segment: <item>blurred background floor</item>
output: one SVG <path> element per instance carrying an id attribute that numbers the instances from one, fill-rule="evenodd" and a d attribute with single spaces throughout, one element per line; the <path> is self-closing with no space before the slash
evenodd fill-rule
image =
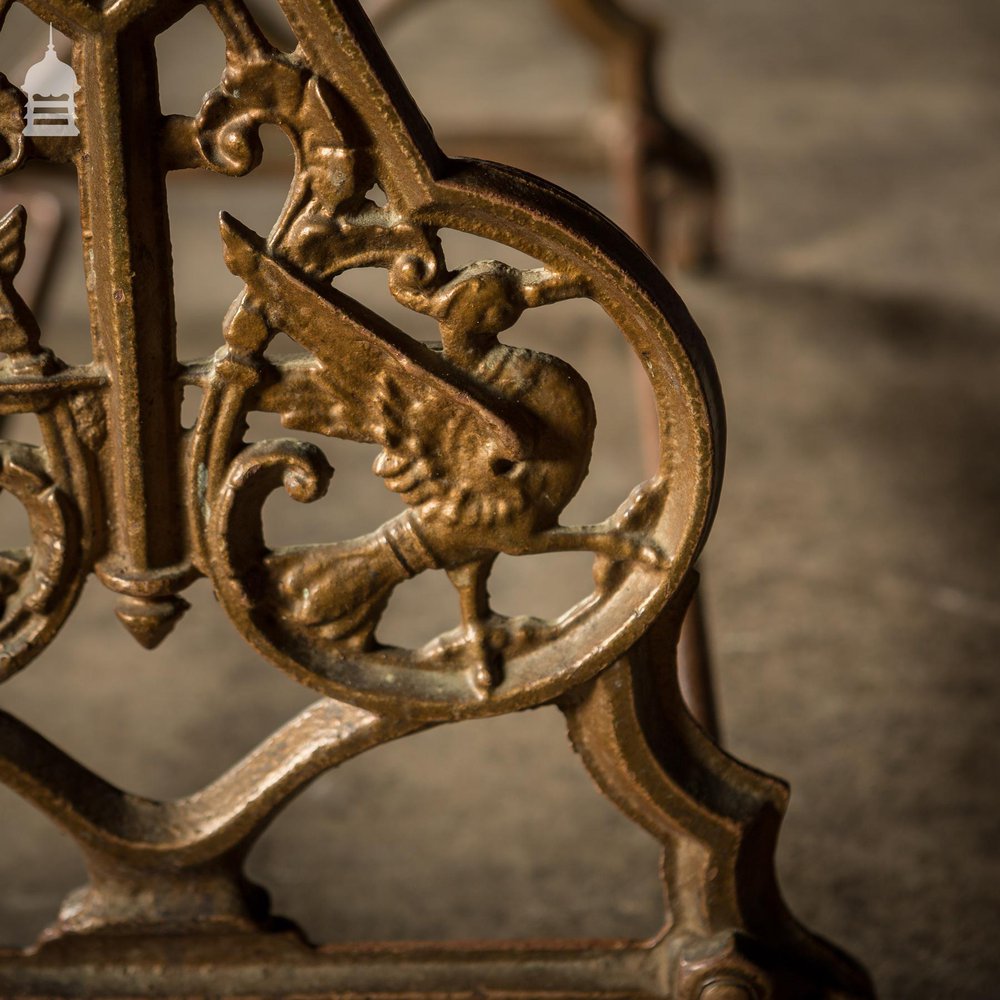
<path id="1" fill-rule="evenodd" d="M 1000 7 L 991 0 L 880 2 L 643 0 L 641 8 L 671 24 L 663 81 L 675 112 L 704 131 L 725 169 L 726 264 L 712 277 L 674 277 L 718 360 L 730 421 L 728 480 L 708 553 L 707 603 L 726 741 L 736 755 L 790 779 L 794 793 L 777 860 L 788 902 L 805 921 L 867 962 L 886 1000 L 917 996 L 985 998 L 996 996 L 1000 821 L 997 798 L 1000 473 Z M 298 920 L 317 939 L 646 934 L 657 928 L 656 847 L 596 795 L 568 747 L 557 713 L 551 710 L 442 729 L 376 751 L 318 782 L 279 819 L 251 856 L 251 873 L 274 889 L 275 908 Z M 193 589 L 195 607 L 158 651 L 143 655 L 111 616 L 111 598 L 92 583 L 59 640 L 36 664 L 0 689 L 0 703 L 118 783 L 148 795 L 181 795 L 210 779 L 309 700 L 309 695 L 253 656 L 223 620 L 204 583 Z M 440 0 L 387 35 L 387 45 L 432 123 L 584 119 L 599 88 L 586 52 L 571 45 L 541 0 Z M 221 264 L 214 213 L 224 207 L 264 232 L 277 214 L 289 179 L 170 178 L 181 354 L 202 356 L 218 346 L 221 316 L 237 287 Z M 594 383 L 600 423 L 595 480 L 570 513 L 603 515 L 641 475 L 626 360 L 602 317 L 581 304 L 547 308 L 527 333 L 565 355 Z M 72 846 L 28 807 L 1 790 L 0 941 L 30 942 L 84 873 Z M 276 503 L 269 519 L 278 542 L 352 532 L 395 511 L 394 500 L 364 470 L 372 454 L 333 447 L 339 477 L 358 485 L 360 502 L 305 511 Z M 184 58 L 164 79 L 163 110 L 192 113 L 223 67 L 222 40 L 197 10 L 188 26 L 164 36 L 160 59 Z M 558 610 L 587 587 L 587 563 L 570 556 L 543 572 L 505 564 L 494 589 L 502 610 Z M 70 361 L 89 354 L 77 231 L 70 231 L 56 277 L 46 337 Z M 449 585 L 428 577 L 392 603 L 396 638 L 426 637 L 455 620 Z M 7 72 L 44 44 L 42 27 L 16 7 L 0 40 L 0 70 Z M 614 207 L 606 185 L 556 178 L 607 209 Z M 73 200 L 67 179 L 35 170 L 41 184 Z M 357 294 L 384 301 L 380 285 L 359 277 Z M 4 530 L 23 529 L 16 507 L 3 506 Z M 473 241 L 454 241 L 456 259 L 481 255 Z M 20 420 L 9 435 L 34 433 Z"/>

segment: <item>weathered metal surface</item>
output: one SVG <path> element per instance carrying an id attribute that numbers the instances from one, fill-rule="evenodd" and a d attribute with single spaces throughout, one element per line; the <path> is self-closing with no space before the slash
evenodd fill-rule
<path id="1" fill-rule="evenodd" d="M 300 45 L 292 54 L 272 49 L 239 0 L 206 3 L 227 40 L 226 73 L 195 116 L 158 117 L 154 39 L 192 6 L 180 0 L 123 0 L 102 8 L 71 0 L 27 4 L 73 39 L 73 62 L 83 88 L 77 136 L 23 137 L 19 92 L 0 80 L 0 128 L 9 172 L 31 157 L 71 163 L 79 174 L 94 361 L 68 367 L 43 346 L 42 330 L 16 290 L 26 218 L 16 209 L 0 222 L 0 411 L 36 414 L 45 444 L 0 444 L 0 483 L 25 505 L 32 528 L 31 548 L 1 555 L 0 680 L 23 668 L 56 637 L 89 573 L 118 594 L 117 618 L 144 647 L 161 643 L 185 612 L 184 588 L 207 576 L 232 623 L 270 661 L 323 697 L 205 789 L 181 801 L 153 802 L 117 790 L 13 717 L 0 713 L 0 778 L 73 836 L 88 862 L 89 884 L 71 895 L 36 949 L 0 953 L 0 993 L 13 996 L 674 997 L 867 997 L 871 991 L 857 966 L 801 931 L 780 903 L 771 867 L 784 786 L 726 758 L 691 720 L 680 700 L 671 656 L 719 491 L 722 457 L 721 404 L 709 353 L 681 303 L 644 254 L 603 217 L 562 191 L 505 167 L 444 157 L 355 0 L 281 0 Z M 268 822 L 308 781 L 370 748 L 436 724 L 549 704 L 561 705 L 580 756 L 608 797 L 663 842 L 669 921 L 655 942 L 551 943 L 510 947 L 396 946 L 313 948 L 268 909 L 266 893 L 242 876 L 243 859 Z M 525 311 L 577 296 L 602 305 L 639 358 L 656 396 L 658 467 L 601 525 L 563 526 L 559 516 L 588 473 L 595 414 L 586 382 L 563 360 L 499 341 Z M 243 176 L 260 162 L 259 127 L 278 124 L 296 151 L 296 171 L 284 210 L 267 237 L 224 215 L 219 253 L 245 286 L 225 317 L 218 351 L 209 359 L 177 360 L 165 180 L 168 170 L 203 169 Z M 297 439 L 247 441 L 246 416 L 255 409 L 279 414 L 287 427 L 381 446 L 373 471 L 406 502 L 406 511 L 364 537 L 284 550 L 267 545 L 260 521 L 264 500 L 281 487 L 300 503 L 320 500 L 333 474 L 320 450 Z M 491 611 L 486 584 L 494 558 L 570 550 L 595 554 L 594 592 L 554 621 L 508 618 Z M 456 588 L 456 628 L 415 650 L 380 644 L 378 626 L 392 589 L 416 574 L 444 570 Z M 441 345 L 422 344 L 342 291 L 337 277 L 356 267 L 380 267 L 397 302 L 438 322 Z M 446 261 L 437 232 L 444 226 L 501 241 L 538 259 L 538 268 Z M 264 352 L 280 331 L 306 349 L 299 358 L 273 362 Z M 180 392 L 193 384 L 203 391 L 195 427 L 180 425 Z"/>

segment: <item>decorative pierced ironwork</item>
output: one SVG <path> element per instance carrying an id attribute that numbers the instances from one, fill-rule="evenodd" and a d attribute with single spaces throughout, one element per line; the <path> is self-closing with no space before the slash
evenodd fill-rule
<path id="1" fill-rule="evenodd" d="M 722 454 L 721 405 L 709 353 L 682 305 L 645 255 L 599 214 L 561 190 L 502 166 L 444 157 L 355 0 L 281 0 L 299 46 L 290 54 L 271 47 L 239 0 L 205 3 L 227 39 L 226 73 L 195 116 L 148 117 L 158 101 L 154 39 L 192 6 L 179 0 L 121 0 L 101 8 L 80 0 L 31 0 L 27 6 L 73 39 L 73 64 L 82 86 L 78 136 L 24 136 L 22 95 L 0 79 L 0 127 L 6 172 L 33 157 L 72 163 L 79 177 L 94 361 L 69 367 L 44 347 L 38 325 L 16 290 L 27 216 L 17 208 L 0 221 L 0 412 L 36 414 L 45 444 L 0 444 L 0 484 L 25 505 L 32 528 L 30 549 L 0 555 L 2 678 L 22 669 L 56 637 L 90 572 L 119 595 L 117 618 L 144 647 L 161 642 L 185 611 L 184 589 L 207 576 L 232 623 L 269 661 L 324 697 L 203 791 L 173 803 L 144 800 L 115 789 L 11 716 L 0 713 L 0 778 L 70 832 L 87 858 L 90 884 L 72 895 L 36 950 L 0 952 L 0 990 L 4 995 L 317 996 L 867 997 L 864 973 L 800 929 L 781 906 L 770 865 L 785 788 L 724 756 L 688 717 L 661 653 L 673 648 L 719 488 Z M 435 724 L 542 705 L 559 704 L 581 757 L 607 796 L 664 843 L 669 927 L 656 941 L 465 948 L 396 945 L 315 949 L 267 910 L 266 895 L 242 876 L 242 859 L 271 817 L 310 779 L 367 749 Z M 592 299 L 612 318 L 647 370 L 658 410 L 659 467 L 600 525 L 564 526 L 559 517 L 587 475 L 596 416 L 586 382 L 562 359 L 500 342 L 525 310 L 576 297 Z M 295 149 L 296 171 L 283 211 L 266 237 L 223 215 L 221 253 L 245 286 L 225 317 L 218 351 L 209 360 L 177 360 L 165 180 L 168 170 L 202 169 L 243 176 L 261 162 L 260 127 L 276 123 Z M 267 545 L 261 523 L 262 504 L 279 488 L 301 503 L 320 500 L 333 474 L 319 448 L 295 439 L 247 441 L 246 416 L 256 410 L 278 414 L 287 427 L 381 446 L 373 471 L 407 503 L 405 512 L 364 537 L 284 550 Z M 495 558 L 570 550 L 595 553 L 594 591 L 555 621 L 503 617 L 490 608 L 486 584 Z M 445 570 L 455 587 L 456 628 L 417 649 L 380 643 L 378 623 L 393 588 L 418 573 Z M 380 267 L 397 302 L 438 322 L 441 345 L 421 343 L 342 291 L 337 278 L 356 267 Z M 540 260 L 539 268 L 447 261 L 438 234 L 444 226 L 503 242 Z M 264 352 L 280 331 L 306 350 L 293 360 L 273 361 Z M 202 389 L 200 413 L 191 431 L 180 424 L 183 387 Z"/>

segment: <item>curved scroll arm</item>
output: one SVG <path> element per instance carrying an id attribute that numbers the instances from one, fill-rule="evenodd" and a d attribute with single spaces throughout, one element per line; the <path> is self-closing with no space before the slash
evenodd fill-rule
<path id="1" fill-rule="evenodd" d="M 313 502 L 325 495 L 333 471 L 322 452 L 314 445 L 293 439 L 260 442 L 245 448 L 233 462 L 227 474 L 222 494 L 213 507 L 213 521 L 209 532 L 215 551 L 212 565 L 246 568 L 262 558 L 265 548 L 260 519 L 260 512 L 268 495 L 283 486 L 292 498 L 303 503 Z M 234 544 L 241 548 L 238 555 L 231 550 Z M 217 589 L 223 582 L 213 575 Z"/>
<path id="2" fill-rule="evenodd" d="M 0 682 L 23 667 L 52 637 L 64 621 L 74 603 L 80 587 L 78 565 L 80 537 L 77 511 L 68 495 L 55 484 L 46 469 L 41 449 L 25 444 L 4 441 L 0 445 L 0 489 L 6 489 L 22 503 L 28 515 L 33 544 L 28 552 L 0 553 Z"/>
<path id="3" fill-rule="evenodd" d="M 210 925 L 241 929 L 269 924 L 267 894 L 247 881 L 241 870 L 247 853 L 275 815 L 317 776 L 368 749 L 423 728 L 419 723 L 382 717 L 330 700 L 322 700 L 303 711 L 212 784 L 191 796 L 174 801 L 156 801 L 133 795 L 111 785 L 13 716 L 0 711 L 0 780 L 40 809 L 75 838 L 85 857 L 90 875 L 90 884 L 72 893 L 64 903 L 58 924 L 45 933 L 54 938 L 67 931 L 94 931 L 109 926 L 173 925 L 190 929 Z"/>
<path id="4" fill-rule="evenodd" d="M 189 868 L 217 859 L 237 846 L 248 847 L 292 797 L 320 774 L 373 747 L 421 728 L 414 723 L 388 719 L 327 698 L 310 705 L 222 776 L 197 793 L 174 801 L 158 801 L 130 794 L 110 784 L 15 717 L 0 710 L 0 780 L 46 813 L 90 853 L 111 856 L 133 866 Z"/>
<path id="5" fill-rule="evenodd" d="M 82 585 L 84 556 L 92 516 L 75 501 L 89 493 L 89 473 L 77 435 L 76 415 L 82 416 L 88 404 L 79 401 L 75 410 L 66 397 L 45 403 L 19 402 L 7 397 L 4 412 L 37 412 L 46 449 L 14 442 L 0 442 L 0 487 L 16 497 L 28 513 L 32 545 L 27 551 L 0 553 L 0 681 L 8 679 L 51 641 L 71 611 Z M 25 258 L 26 209 L 18 204 L 0 219 L 0 353 L 5 374 L 34 381 L 60 372 L 64 367 L 48 348 L 41 347 L 39 323 L 14 284 Z"/>

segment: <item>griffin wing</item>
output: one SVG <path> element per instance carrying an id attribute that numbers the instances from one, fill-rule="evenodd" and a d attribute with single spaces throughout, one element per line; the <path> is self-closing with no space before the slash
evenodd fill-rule
<path id="1" fill-rule="evenodd" d="M 349 439 L 382 444 L 385 458 L 379 474 L 408 499 L 418 478 L 439 479 L 443 473 L 437 443 L 451 439 L 457 424 L 469 440 L 489 441 L 512 462 L 526 455 L 528 438 L 522 417 L 510 403 L 491 392 L 429 346 L 414 339 L 365 306 L 332 286 L 318 286 L 268 253 L 263 239 L 224 212 L 221 221 L 227 267 L 243 280 L 265 312 L 269 325 L 305 347 L 318 361 L 318 366 L 306 365 L 292 372 L 294 400 L 282 419 L 290 425 Z M 403 475 L 403 463 L 412 463 L 413 474 Z"/>

